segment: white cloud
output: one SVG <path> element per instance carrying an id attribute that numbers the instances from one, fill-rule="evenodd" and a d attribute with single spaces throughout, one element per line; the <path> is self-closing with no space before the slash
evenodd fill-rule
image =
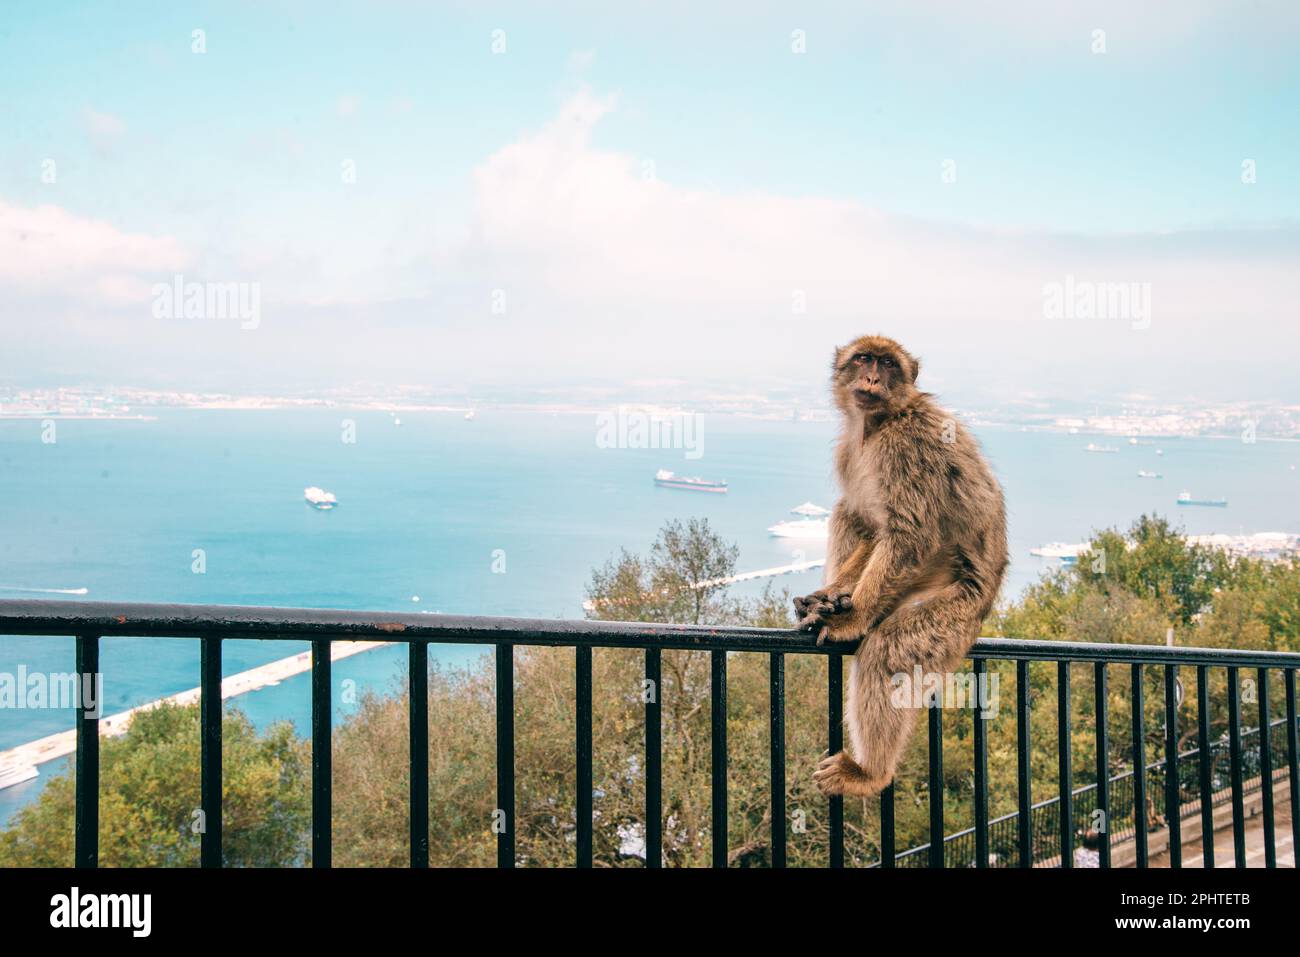
<path id="1" fill-rule="evenodd" d="M 190 265 L 193 256 L 173 237 L 123 232 L 108 222 L 81 217 L 53 205 L 19 207 L 0 201 L 0 288 L 19 293 L 77 298 L 108 305 L 148 300 L 150 283 L 161 273 L 169 275 Z"/>
<path id="2" fill-rule="evenodd" d="M 86 129 L 92 138 L 99 140 L 116 138 L 121 136 L 125 133 L 127 128 L 125 122 L 119 117 L 110 113 L 96 111 L 87 107 L 83 117 Z"/>
<path id="3" fill-rule="evenodd" d="M 616 107 L 616 99 L 583 89 L 544 127 L 495 152 L 475 171 L 476 213 L 472 241 L 442 264 L 447 271 L 477 270 L 485 281 L 519 285 L 568 307 L 574 322 L 603 323 L 608 308 L 661 305 L 663 329 L 743 321 L 752 328 L 801 315 L 808 321 L 872 323 L 938 319 L 980 321 L 1043 319 L 1043 285 L 1072 275 L 1083 281 L 1152 283 L 1154 321 L 1266 311 L 1291 296 L 1293 263 L 1258 254 L 1271 241 L 1267 234 L 1177 235 L 1079 236 L 975 229 L 888 215 L 851 199 L 688 189 L 659 178 L 646 158 L 597 148 L 591 140 L 600 121 Z M 791 300 L 803 296 L 807 312 L 795 313 Z"/>

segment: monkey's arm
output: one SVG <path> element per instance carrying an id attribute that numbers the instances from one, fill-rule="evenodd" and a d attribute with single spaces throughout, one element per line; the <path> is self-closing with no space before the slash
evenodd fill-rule
<path id="1" fill-rule="evenodd" d="M 942 547 L 939 518 L 945 503 L 944 477 L 948 470 L 943 448 L 927 435 L 903 434 L 882 437 L 881 486 L 887 518 L 875 535 L 874 546 L 851 589 L 850 607 L 828 621 L 821 637 L 833 640 L 854 640 L 895 610 L 898 602 L 917 583 Z"/>
<path id="2" fill-rule="evenodd" d="M 823 588 L 807 596 L 794 598 L 797 628 L 809 629 L 824 623 L 826 617 L 842 609 L 837 606 L 836 597 L 849 594 L 862 574 L 874 544 L 874 536 L 862 521 L 853 516 L 841 500 L 836 506 L 829 523 L 829 536 Z"/>

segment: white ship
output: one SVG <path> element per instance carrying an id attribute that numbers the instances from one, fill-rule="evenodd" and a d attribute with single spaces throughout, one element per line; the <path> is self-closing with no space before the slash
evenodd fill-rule
<path id="1" fill-rule="evenodd" d="M 1101 445 L 1094 443 L 1090 443 L 1085 447 L 1085 451 L 1095 453 L 1118 453 L 1118 447 L 1105 445 Z"/>
<path id="2" fill-rule="evenodd" d="M 1179 493 L 1176 501 L 1179 506 L 1196 506 L 1225 507 L 1229 504 L 1226 498 L 1201 499 L 1194 498 L 1189 490 L 1184 490 Z"/>
<path id="3" fill-rule="evenodd" d="M 338 503 L 335 495 L 315 486 L 304 488 L 304 496 L 306 503 L 319 510 L 330 510 L 336 507 Z"/>
<path id="4" fill-rule="evenodd" d="M 1159 473 L 1147 470 L 1139 470 L 1136 475 L 1141 478 L 1155 479 L 1159 479 L 1163 477 L 1161 473 Z"/>
<path id="5" fill-rule="evenodd" d="M 475 410 L 471 409 L 466 412 L 464 416 L 464 420 L 471 421 L 475 419 L 476 414 Z"/>
<path id="6" fill-rule="evenodd" d="M 1030 550 L 1030 554 L 1039 557 L 1057 558 L 1066 561 L 1072 561 L 1089 548 L 1087 543 L 1070 544 L 1061 542 L 1050 542 Z"/>
<path id="7" fill-rule="evenodd" d="M 23 764 L 0 765 L 0 790 L 37 778 L 38 772 L 34 766 Z"/>
<path id="8" fill-rule="evenodd" d="M 791 510 L 791 514 L 798 515 L 800 519 L 783 521 L 767 529 L 772 536 L 779 537 L 814 540 L 828 538 L 828 522 L 829 510 L 809 502 L 805 503 Z"/>
<path id="9" fill-rule="evenodd" d="M 714 493 L 725 493 L 729 490 L 726 481 L 713 481 L 693 476 L 680 476 L 670 470 L 660 469 L 655 473 L 654 484 L 660 487 Z"/>

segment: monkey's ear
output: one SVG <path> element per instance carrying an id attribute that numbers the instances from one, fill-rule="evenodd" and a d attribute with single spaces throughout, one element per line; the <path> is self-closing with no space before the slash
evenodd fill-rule
<path id="1" fill-rule="evenodd" d="M 909 355 L 911 362 L 911 382 L 915 383 L 919 374 L 920 364 L 920 360 L 914 356 Z"/>

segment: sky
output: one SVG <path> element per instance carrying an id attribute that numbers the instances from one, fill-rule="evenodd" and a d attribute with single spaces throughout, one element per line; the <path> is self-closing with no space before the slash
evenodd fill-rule
<path id="1" fill-rule="evenodd" d="M 1300 7 L 1293 2 L 893 3 L 351 3 L 75 3 L 52 0 L 0 12 L 0 385 L 95 384 L 240 391 L 319 390 L 363 382 L 504 391 L 602 381 L 757 387 L 824 382 L 833 347 L 865 331 L 890 334 L 924 358 L 922 384 L 937 391 L 1100 399 L 1128 395 L 1300 401 L 1293 374 L 1300 336 Z M 244 310 L 211 302 L 188 317 L 181 303 L 191 282 L 204 295 L 216 284 L 241 283 Z"/>

